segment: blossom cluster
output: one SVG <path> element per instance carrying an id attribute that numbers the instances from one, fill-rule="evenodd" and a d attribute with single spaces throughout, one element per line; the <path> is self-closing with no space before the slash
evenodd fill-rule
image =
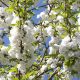
<path id="1" fill-rule="evenodd" d="M 79 19 L 80 19 L 79 15 L 80 13 L 72 15 L 74 13 L 77 11 L 79 11 L 80 6 L 79 5 L 79 1 L 77 0 L 71 3 L 73 4 L 71 4 L 67 1 L 64 5 L 64 7 L 66 7 L 66 14 L 63 9 L 63 7 L 61 11 L 57 10 L 59 7 L 59 5 L 55 5 L 55 4 L 59 2 L 61 4 L 62 2 L 62 5 L 64 1 L 62 0 L 58 1 L 60 0 L 54 1 L 55 0 L 50 0 L 47 2 L 51 4 L 47 6 L 47 10 L 44 11 L 37 15 L 37 18 L 41 18 L 42 20 L 42 26 L 39 28 L 42 28 L 43 32 L 42 36 L 44 36 L 44 34 L 46 39 L 46 36 L 51 38 L 50 39 L 48 45 L 48 50 L 46 54 L 46 55 L 50 56 L 49 55 L 53 57 L 45 58 L 44 57 L 44 61 L 45 59 L 47 60 L 42 62 L 44 63 L 45 61 L 45 65 L 42 65 L 41 69 L 40 70 L 41 74 L 42 73 L 49 69 L 47 68 L 49 67 L 53 69 L 57 68 L 58 66 L 58 64 L 62 64 L 61 71 L 57 74 L 59 75 L 63 74 L 61 78 L 64 80 L 65 77 L 66 79 L 66 75 L 70 80 L 72 79 L 70 78 L 73 70 L 77 72 L 79 75 L 80 69 L 80 63 L 79 65 L 80 59 L 80 34 L 79 30 L 80 31 L 78 26 L 80 26 L 80 24 Z M 70 10 L 71 14 L 68 15 L 67 9 L 66 5 L 69 5 Z M 60 60 L 60 56 L 62 56 L 65 58 L 62 60 Z M 57 55 L 56 57 L 53 55 Z M 54 9 L 53 7 L 54 6 Z M 47 48 L 46 49 L 47 51 Z"/>
<path id="2" fill-rule="evenodd" d="M 79 14 L 80 6 L 80 1 L 78 0 L 75 1 L 71 0 L 48 0 L 47 3 L 46 10 L 37 15 L 37 18 L 41 18 L 41 22 L 35 26 L 29 19 L 25 20 L 24 15 L 21 14 L 24 13 L 25 13 L 21 7 L 22 12 L 21 11 L 20 15 L 16 15 L 16 14 L 18 10 L 15 11 L 11 13 L 9 13 L 5 11 L 5 7 L 0 7 L 0 27 L 2 27 L 4 28 L 3 32 L 0 32 L 1 33 L 0 42 L 0 62 L 2 66 L 3 67 L 7 65 L 9 67 L 10 71 L 6 69 L 6 72 L 5 70 L 4 75 L 5 76 L 1 75 L 0 79 L 3 80 L 6 78 L 9 80 L 11 80 L 16 77 L 19 78 L 23 75 L 22 80 L 27 74 L 27 79 L 30 80 L 34 80 L 38 75 L 38 79 L 42 80 L 44 79 L 40 76 L 44 76 L 42 75 L 47 72 L 47 73 L 49 77 L 56 76 L 61 78 L 58 80 L 65 80 L 66 78 L 70 80 L 73 73 L 76 74 L 80 74 L 80 12 Z M 10 45 L 8 46 L 3 46 L 3 41 L 2 37 L 4 33 L 7 33 L 10 41 Z M 21 6 L 20 3 L 18 8 Z M 14 70 L 11 69 L 15 68 Z M 37 55 L 37 57 L 34 56 Z M 50 80 L 52 78 L 48 79 Z M 16 69 L 16 72 L 15 70 Z"/>
<path id="3" fill-rule="evenodd" d="M 9 46 L 2 46 L 3 40 L 1 36 L 0 41 L 1 48 L 0 55 L 0 62 L 2 66 L 8 65 L 9 66 L 16 66 L 16 67 L 21 74 L 25 74 L 26 72 L 26 68 L 29 68 L 31 66 L 35 59 L 34 52 L 34 46 L 33 48 L 32 43 L 35 39 L 33 36 L 33 30 L 35 30 L 31 28 L 33 28 L 33 24 L 29 20 L 25 21 L 25 24 L 20 26 L 12 25 L 10 24 L 16 24 L 16 22 L 20 20 L 18 16 L 15 15 L 15 13 L 10 14 L 5 11 L 5 7 L 0 7 L 0 18 L 1 16 L 0 23 L 1 21 L 0 27 L 3 27 L 4 28 L 3 32 L 4 34 L 7 33 L 9 34 L 9 38 L 10 42 Z M 6 75 L 8 76 L 3 77 L 5 76 L 0 77 L 1 80 L 5 80 L 5 77 L 9 79 L 7 80 L 11 80 L 11 77 L 17 73 L 11 72 L 10 72 Z M 9 28 L 10 26 L 10 30 Z"/>

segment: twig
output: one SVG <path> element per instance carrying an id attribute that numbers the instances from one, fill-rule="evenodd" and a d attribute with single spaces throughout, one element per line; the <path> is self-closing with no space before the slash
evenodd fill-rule
<path id="1" fill-rule="evenodd" d="M 34 7 L 28 10 L 28 11 L 35 10 L 38 8 L 39 8 L 45 7 L 50 4 L 45 4 L 43 5 L 42 5 L 36 8 L 37 7 Z"/>
<path id="2" fill-rule="evenodd" d="M 6 6 L 6 7 L 10 7 L 8 5 L 1 0 L 0 1 L 0 2 Z"/>
<path id="3" fill-rule="evenodd" d="M 37 76 L 34 78 L 37 79 L 38 78 L 45 73 L 51 70 L 54 70 L 52 68 L 50 69 L 48 69 L 41 73 Z"/>
<path id="4" fill-rule="evenodd" d="M 53 76 L 57 73 L 59 72 L 57 71 L 56 69 L 48 80 L 52 80 Z"/>

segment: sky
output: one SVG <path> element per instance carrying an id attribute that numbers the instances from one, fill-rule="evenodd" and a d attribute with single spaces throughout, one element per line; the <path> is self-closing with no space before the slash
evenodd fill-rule
<path id="1" fill-rule="evenodd" d="M 37 10 L 33 10 L 33 11 L 35 14 L 32 18 L 32 19 L 34 22 L 34 23 L 38 24 L 40 20 L 40 18 L 37 18 L 37 15 L 41 12 L 45 10 L 45 8 L 43 7 Z M 39 0 L 39 1 L 36 6 L 38 7 L 42 5 L 44 5 L 43 0 Z"/>

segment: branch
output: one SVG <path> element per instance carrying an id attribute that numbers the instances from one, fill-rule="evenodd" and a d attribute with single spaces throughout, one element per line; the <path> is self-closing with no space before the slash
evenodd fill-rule
<path id="1" fill-rule="evenodd" d="M 1 0 L 0 1 L 0 2 L 6 6 L 6 7 L 10 7 L 8 5 Z"/>
<path id="2" fill-rule="evenodd" d="M 53 76 L 57 73 L 59 72 L 57 71 L 56 69 L 48 80 L 52 80 Z"/>
<path id="3" fill-rule="evenodd" d="M 36 76 L 35 79 L 36 79 L 45 73 L 51 70 L 54 70 L 52 68 L 50 69 L 48 69 Z"/>
<path id="4" fill-rule="evenodd" d="M 48 49 L 45 44 L 46 50 L 43 55 L 41 60 L 40 63 L 41 65 L 41 63 L 44 59 L 45 55 L 49 53 L 47 51 Z"/>
<path id="5" fill-rule="evenodd" d="M 13 2 L 13 0 L 9 0 L 12 2 Z"/>
<path id="6" fill-rule="evenodd" d="M 43 5 L 42 5 L 38 7 L 37 6 L 30 9 L 27 11 L 36 10 L 37 10 L 37 8 L 47 7 L 46 6 L 50 4 L 45 4 Z"/>

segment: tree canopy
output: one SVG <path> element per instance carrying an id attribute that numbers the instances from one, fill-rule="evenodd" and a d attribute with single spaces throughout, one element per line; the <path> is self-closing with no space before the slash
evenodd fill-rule
<path id="1" fill-rule="evenodd" d="M 3 30 L 0 30 L 0 64 L 1 62 L 0 69 L 0 80 L 44 80 L 43 78 L 44 74 L 47 74 L 48 76 L 48 80 L 58 80 L 72 80 L 72 76 L 80 77 L 79 74 L 80 76 L 80 0 L 43 0 L 43 5 L 39 6 L 35 5 L 38 3 L 38 0 L 0 0 L 0 28 L 3 28 Z M 37 16 L 38 20 L 39 19 L 41 20 L 36 24 L 32 19 L 33 16 L 35 15 L 34 10 L 37 10 L 43 7 L 45 7 L 45 10 L 41 12 Z M 3 38 L 5 34 L 7 34 L 9 38 L 10 44 L 7 46 L 4 45 Z"/>

